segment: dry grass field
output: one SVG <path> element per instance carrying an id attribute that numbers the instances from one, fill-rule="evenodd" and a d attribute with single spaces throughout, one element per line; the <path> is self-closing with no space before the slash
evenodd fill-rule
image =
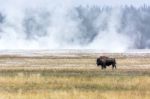
<path id="1" fill-rule="evenodd" d="M 94 53 L 96 54 L 90 53 L 76 53 L 74 54 L 63 54 L 57 55 L 53 54 L 49 55 L 32 56 L 10 55 L 0 55 L 0 99 L 128 99 L 150 99 L 150 55 L 148 54 L 143 55 L 143 54 L 139 55 L 135 54 L 134 55 L 118 54 L 100 54 Z M 115 57 L 117 62 L 117 70 L 112 70 L 110 66 L 105 70 L 101 70 L 99 66 L 98 68 L 95 63 L 96 59 L 100 55 L 105 55 Z"/>

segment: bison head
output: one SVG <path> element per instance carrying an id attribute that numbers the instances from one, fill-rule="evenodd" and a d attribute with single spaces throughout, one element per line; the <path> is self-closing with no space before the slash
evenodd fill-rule
<path id="1" fill-rule="evenodd" d="M 99 59 L 98 57 L 96 62 L 97 66 L 101 65 L 102 62 L 100 58 Z"/>

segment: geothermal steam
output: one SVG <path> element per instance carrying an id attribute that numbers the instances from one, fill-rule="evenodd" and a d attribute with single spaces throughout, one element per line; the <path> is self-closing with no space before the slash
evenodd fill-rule
<path id="1" fill-rule="evenodd" d="M 15 4 L 9 0 L 5 0 L 8 2 L 1 2 L 0 11 L 0 49 L 60 49 L 94 49 L 112 51 L 122 51 L 130 49 L 143 49 L 150 48 L 150 39 L 149 41 L 150 35 L 150 7 L 146 6 L 137 7 L 131 6 L 116 7 L 102 6 L 89 5 L 75 4 L 69 0 L 65 0 L 65 2 L 62 0 L 55 0 L 58 2 L 54 2 L 47 0 L 43 3 L 42 0 L 36 0 L 38 1 L 32 0 L 29 4 L 28 0 L 13 0 L 17 2 Z"/>

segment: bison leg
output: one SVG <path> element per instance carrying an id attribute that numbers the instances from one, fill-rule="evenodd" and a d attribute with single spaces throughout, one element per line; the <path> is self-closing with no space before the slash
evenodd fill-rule
<path id="1" fill-rule="evenodd" d="M 102 69 L 106 69 L 106 65 L 104 63 L 102 66 Z"/>
<path id="2" fill-rule="evenodd" d="M 101 69 L 103 69 L 103 66 L 101 66 Z"/>
<path id="3" fill-rule="evenodd" d="M 116 70 L 116 64 L 113 64 L 112 67 L 113 70 L 115 68 Z"/>
<path id="4" fill-rule="evenodd" d="M 104 65 L 104 69 L 106 69 L 106 65 Z"/>
<path id="5" fill-rule="evenodd" d="M 101 65 L 101 69 L 104 69 L 104 67 L 105 66 Z"/>
<path id="6" fill-rule="evenodd" d="M 116 70 L 116 63 L 114 66 Z"/>
<path id="7" fill-rule="evenodd" d="M 103 66 L 105 70 L 106 68 L 106 63 L 103 63 Z"/>

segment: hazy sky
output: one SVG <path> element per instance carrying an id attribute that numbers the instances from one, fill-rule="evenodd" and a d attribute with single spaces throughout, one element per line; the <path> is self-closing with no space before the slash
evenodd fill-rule
<path id="1" fill-rule="evenodd" d="M 145 4 L 150 5 L 150 0 L 74 0 L 77 1 L 79 3 L 87 4 L 91 4 L 104 5 L 118 6 L 123 5 L 132 5 L 137 6 L 144 5 Z"/>
<path id="2" fill-rule="evenodd" d="M 114 6 L 129 5 L 132 5 L 137 6 L 137 7 L 145 4 L 146 5 L 150 5 L 150 0 L 0 0 L 0 6 L 4 5 L 2 4 L 7 5 L 7 4 L 9 5 L 16 4 L 14 5 L 19 4 L 23 5 L 26 4 L 24 5 L 28 4 L 31 5 L 29 4 L 33 5 L 34 3 L 37 4 L 35 3 L 43 4 L 47 4 L 45 5 L 49 4 L 51 5 L 55 4 L 59 3 L 57 4 L 63 3 L 67 5 L 67 4 L 76 5 L 76 4 L 79 5 L 77 4 L 86 5 L 103 5 L 101 6 L 105 5 Z"/>
<path id="3" fill-rule="evenodd" d="M 150 0 L 0 0 L 0 10 L 4 11 L 4 9 L 11 10 L 13 10 L 13 12 L 17 10 L 19 10 L 23 8 L 23 9 L 26 8 L 38 8 L 36 7 L 43 8 L 54 8 L 54 11 L 57 6 L 57 8 L 66 9 L 64 8 L 68 9 L 73 6 L 84 5 L 84 6 L 89 5 L 90 7 L 90 5 L 107 6 L 111 6 L 116 7 L 124 5 L 128 5 L 128 6 L 132 5 L 136 7 L 137 7 L 145 5 L 150 5 Z"/>

